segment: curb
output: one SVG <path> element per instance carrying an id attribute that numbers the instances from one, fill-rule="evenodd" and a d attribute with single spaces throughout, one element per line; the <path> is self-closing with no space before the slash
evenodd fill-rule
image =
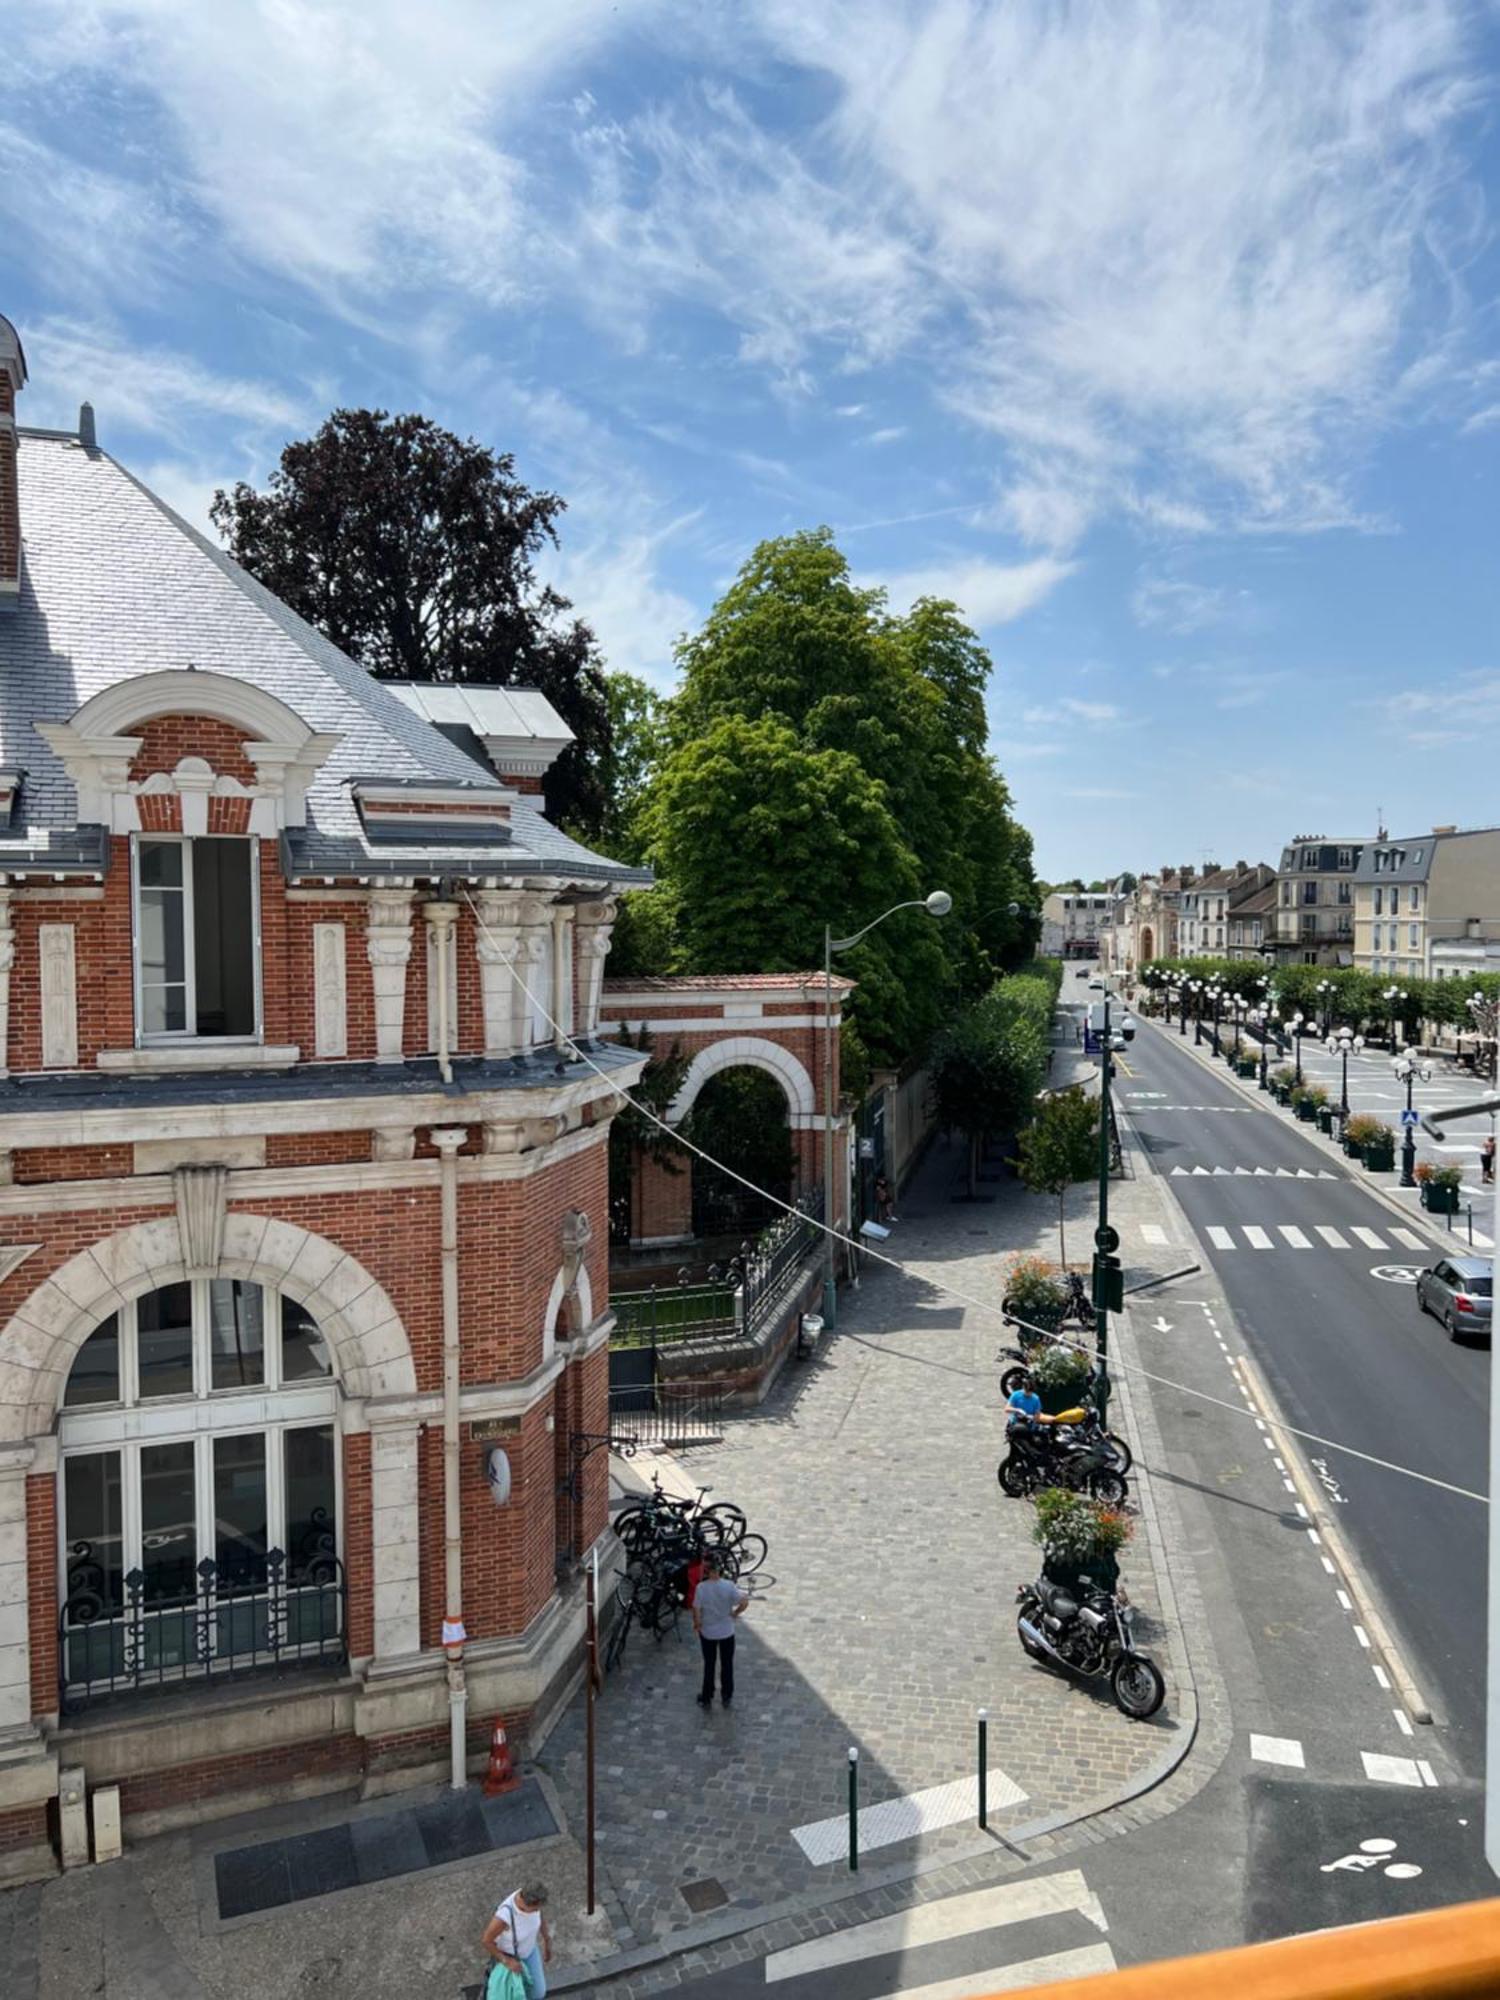
<path id="1" fill-rule="evenodd" d="M 1440 1229 L 1422 1208 L 1409 1208 L 1391 1193 L 1387 1185 L 1371 1177 L 1358 1175 L 1350 1167 L 1346 1155 L 1314 1127 L 1307 1127 L 1291 1116 L 1270 1095 L 1250 1086 L 1221 1063 L 1183 1038 L 1173 1038 L 1204 1067 L 1227 1082 L 1262 1109 L 1275 1115 L 1305 1138 L 1328 1148 L 1329 1156 L 1337 1165 L 1345 1178 L 1380 1200 L 1409 1226 L 1414 1226 L 1440 1251 L 1452 1250 L 1456 1233 Z M 1169 1035 L 1158 1021 L 1141 1016 L 1157 1034 Z"/>

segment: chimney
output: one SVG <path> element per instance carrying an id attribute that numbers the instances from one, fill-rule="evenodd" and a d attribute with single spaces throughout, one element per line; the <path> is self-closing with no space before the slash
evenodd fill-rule
<path id="1" fill-rule="evenodd" d="M 15 397 L 27 380 L 25 358 L 18 335 L 9 321 L 0 316 L 0 605 L 16 600 L 19 594 L 21 559 L 21 531 L 19 509 Z"/>
<path id="2" fill-rule="evenodd" d="M 86 449 L 91 451 L 97 448 L 95 421 L 95 413 L 91 403 L 84 401 L 79 408 L 78 433 L 81 445 Z"/>

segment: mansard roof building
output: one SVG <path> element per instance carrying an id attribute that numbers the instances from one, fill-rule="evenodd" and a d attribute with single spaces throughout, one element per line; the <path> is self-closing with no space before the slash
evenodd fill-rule
<path id="1" fill-rule="evenodd" d="M 173 512 L 99 445 L 87 405 L 76 434 L 17 428 L 26 362 L 13 328 L 0 319 L 0 1879 L 51 1866 L 49 1815 L 62 1771 L 81 1771 L 86 1792 L 117 1786 L 127 1830 L 351 1784 L 373 1792 L 434 1774 L 480 1749 L 495 1715 L 521 1726 L 555 1708 L 578 1663 L 577 1559 L 607 1530 L 607 1464 L 572 1445 L 607 1428 L 607 1134 L 611 1110 L 646 1058 L 596 1031 L 617 891 L 650 879 L 571 840 L 542 811 L 541 776 L 569 734 L 542 696 L 526 690 L 393 687 L 374 680 Z M 255 1699 L 226 1703 L 220 1686 L 243 1679 Z"/>

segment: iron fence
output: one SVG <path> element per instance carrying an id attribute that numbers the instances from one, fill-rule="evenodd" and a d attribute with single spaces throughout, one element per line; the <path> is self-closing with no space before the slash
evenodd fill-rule
<path id="1" fill-rule="evenodd" d="M 332 1551 L 331 1545 L 300 1556 L 291 1565 L 281 1549 L 223 1565 L 207 1559 L 175 1576 L 156 1564 L 149 1576 L 139 1568 L 111 1578 L 89 1543 L 74 1544 L 68 1554 L 67 1595 L 59 1617 L 59 1675 L 63 1711 L 74 1714 L 99 1697 L 193 1682 L 217 1682 L 294 1664 L 341 1664 L 347 1657 L 347 1591 L 344 1567 Z"/>
<path id="2" fill-rule="evenodd" d="M 695 1339 L 732 1337 L 737 1325 L 734 1283 L 716 1277 L 707 1283 L 696 1285 L 655 1286 L 616 1293 L 610 1299 L 616 1322 L 611 1338 L 611 1347 L 656 1346 Z"/>
<path id="3" fill-rule="evenodd" d="M 719 1386 L 673 1388 L 656 1382 L 650 1390 L 639 1388 L 610 1388 L 609 1430 L 612 1443 L 628 1442 L 632 1446 L 676 1446 L 715 1441 L 722 1437 L 723 1390 Z"/>
<path id="4" fill-rule="evenodd" d="M 742 1289 L 742 1317 L 746 1333 L 757 1333 L 766 1315 L 774 1309 L 791 1274 L 809 1258 L 822 1239 L 823 1196 L 821 1188 L 799 1197 L 793 1208 L 762 1232 L 751 1249 L 736 1260 Z"/>

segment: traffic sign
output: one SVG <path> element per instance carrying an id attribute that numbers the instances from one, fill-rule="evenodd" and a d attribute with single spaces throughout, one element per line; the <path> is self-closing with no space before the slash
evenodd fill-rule
<path id="1" fill-rule="evenodd" d="M 1097 1228 L 1094 1234 L 1094 1241 L 1097 1248 L 1108 1255 L 1118 1251 L 1120 1240 L 1119 1232 L 1113 1227 L 1107 1224 Z"/>
<path id="2" fill-rule="evenodd" d="M 1400 1116 L 1402 1127 L 1414 1127 L 1420 1124 L 1420 1113 L 1414 1109 L 1402 1109 Z"/>

